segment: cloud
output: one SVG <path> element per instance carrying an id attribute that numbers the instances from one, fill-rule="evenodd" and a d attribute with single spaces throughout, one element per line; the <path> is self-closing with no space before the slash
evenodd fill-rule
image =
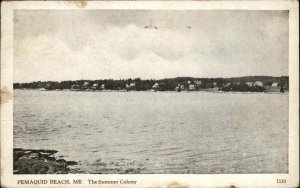
<path id="1" fill-rule="evenodd" d="M 25 18 L 20 18 L 16 25 L 14 48 L 14 82 L 27 82 L 37 80 L 66 80 L 114 78 L 114 79 L 135 77 L 146 78 L 161 78 L 182 76 L 211 77 L 257 75 L 267 75 L 280 76 L 288 73 L 288 29 L 287 16 L 263 14 L 261 20 L 256 21 L 253 13 L 238 13 L 242 16 L 234 20 L 230 14 L 225 14 L 215 22 L 204 22 L 200 19 L 180 26 L 174 17 L 170 26 L 168 26 L 166 20 L 157 23 L 158 29 L 145 29 L 140 20 L 124 22 L 120 25 L 112 21 L 110 23 L 107 15 L 104 22 L 94 20 L 87 20 L 84 16 L 90 13 L 76 12 L 66 13 L 65 21 L 55 21 L 55 14 L 65 15 L 59 12 L 43 14 L 42 19 L 36 18 L 36 24 L 28 25 Z M 29 26 L 36 29 L 26 30 Z M 183 22 L 189 22 L 187 16 Z M 42 22 L 43 18 L 50 22 Z M 186 25 L 191 25 L 191 28 L 186 28 Z"/>

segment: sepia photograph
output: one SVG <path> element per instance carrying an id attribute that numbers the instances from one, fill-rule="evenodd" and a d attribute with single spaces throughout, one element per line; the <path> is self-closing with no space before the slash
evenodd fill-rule
<path id="1" fill-rule="evenodd" d="M 290 144 L 291 114 L 295 110 L 290 106 L 291 98 L 296 96 L 291 87 L 291 71 L 290 56 L 291 14 L 289 9 L 248 9 L 211 9 L 110 8 L 104 9 L 77 7 L 86 5 L 78 2 L 74 5 L 64 2 L 58 2 L 59 6 L 76 6 L 70 9 L 40 8 L 17 8 L 12 11 L 12 91 L 2 84 L 1 95 L 1 103 L 7 103 L 2 92 L 10 92 L 13 100 L 12 106 L 11 145 L 12 175 L 36 175 L 99 174 L 172 175 L 273 174 L 290 175 L 291 163 Z M 96 180 L 94 184 L 137 184 L 134 180 L 101 181 Z M 17 184 L 43 184 L 44 180 L 40 182 L 32 183 L 28 180 L 17 180 Z M 286 179 L 277 179 L 278 184 L 285 183 Z M 93 184 L 93 180 L 88 180 L 88 184 Z"/>
<path id="2" fill-rule="evenodd" d="M 76 164 L 75 172 L 90 173 L 257 173 L 288 173 L 288 15 L 288 11 L 195 11 L 99 10 L 78 11 L 52 10 L 43 11 L 17 10 L 14 14 L 14 150 L 14 173 L 61 173 L 74 172 L 63 168 L 69 164 Z"/>

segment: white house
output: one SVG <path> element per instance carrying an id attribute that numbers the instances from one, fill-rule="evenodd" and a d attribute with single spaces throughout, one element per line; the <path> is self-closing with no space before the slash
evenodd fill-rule
<path id="1" fill-rule="evenodd" d="M 254 84 L 254 86 L 259 87 L 263 87 L 263 83 L 260 81 L 255 81 Z"/>
<path id="2" fill-rule="evenodd" d="M 202 81 L 201 83 L 201 80 L 196 80 L 194 83 L 197 85 L 201 85 Z"/>
<path id="3" fill-rule="evenodd" d="M 89 82 L 88 84 L 88 82 L 84 82 L 82 86 L 82 89 L 88 89 Z"/>
<path id="4" fill-rule="evenodd" d="M 134 88 L 135 87 L 135 83 L 130 83 L 130 86 L 129 84 L 130 88 Z"/>
<path id="5" fill-rule="evenodd" d="M 271 86 L 274 87 L 278 87 L 278 85 L 279 83 L 274 82 L 274 84 L 273 82 Z"/>
<path id="6" fill-rule="evenodd" d="M 98 84 L 94 83 L 91 88 L 92 90 L 96 90 L 98 86 Z"/>
<path id="7" fill-rule="evenodd" d="M 190 84 L 189 86 L 189 90 L 192 91 L 196 90 L 195 89 L 195 85 L 194 84 Z"/>
<path id="8" fill-rule="evenodd" d="M 253 85 L 253 83 L 251 82 L 246 82 L 246 84 L 248 87 L 252 87 Z"/>
<path id="9" fill-rule="evenodd" d="M 156 83 L 151 87 L 154 89 L 158 89 L 159 87 L 159 85 L 160 84 Z"/>

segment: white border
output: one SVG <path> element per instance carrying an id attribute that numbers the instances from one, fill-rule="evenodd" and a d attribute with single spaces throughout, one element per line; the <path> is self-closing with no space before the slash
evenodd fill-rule
<path id="1" fill-rule="evenodd" d="M 62 175 L 13 175 L 13 159 L 12 155 L 13 147 L 13 101 L 1 104 L 1 186 L 8 187 L 33 187 L 36 185 L 16 185 L 17 179 L 71 179 L 80 179 L 86 183 L 79 185 L 63 185 L 65 187 L 116 187 L 116 185 L 95 185 L 87 184 L 87 179 L 102 180 L 110 180 L 129 179 L 138 181 L 137 185 L 118 185 L 118 187 L 167 187 L 171 182 L 175 182 L 192 187 L 221 187 L 225 186 L 246 187 L 299 187 L 299 86 L 298 82 L 299 78 L 299 50 L 298 46 L 299 42 L 299 14 L 298 9 L 299 5 L 297 1 L 208 1 L 138 1 L 88 1 L 84 8 L 78 8 L 75 4 L 70 2 L 42 1 L 26 1 L 14 2 L 9 1 L 2 2 L 1 11 L 1 89 L 5 86 L 11 91 L 13 91 L 13 10 L 18 9 L 38 10 L 59 9 L 112 9 L 119 10 L 124 9 L 157 10 L 210 10 L 214 9 L 233 10 L 289 10 L 289 77 L 290 75 L 289 85 L 289 174 L 202 174 L 198 175 L 194 174 L 183 174 L 127 175 L 88 175 L 84 174 Z M 283 184 L 277 184 L 276 179 L 286 179 L 287 183 Z M 62 185 L 49 185 L 39 185 L 45 187 L 62 187 Z"/>

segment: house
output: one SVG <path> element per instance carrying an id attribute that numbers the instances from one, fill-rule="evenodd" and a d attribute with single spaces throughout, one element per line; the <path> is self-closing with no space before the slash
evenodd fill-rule
<path id="1" fill-rule="evenodd" d="M 181 92 L 180 91 L 184 90 L 184 86 L 182 84 L 178 84 L 175 88 L 175 91 Z"/>
<path id="2" fill-rule="evenodd" d="M 200 86 L 202 82 L 200 81 L 202 80 L 197 80 L 193 82 L 195 83 L 195 84 Z"/>
<path id="3" fill-rule="evenodd" d="M 254 86 L 251 91 L 258 92 L 265 92 L 265 88 L 262 82 L 260 81 L 255 81 L 253 85 Z"/>
<path id="4" fill-rule="evenodd" d="M 220 89 L 223 91 L 228 91 L 226 92 L 231 91 L 232 91 L 231 82 L 230 84 L 229 82 L 222 85 L 224 86 Z"/>
<path id="5" fill-rule="evenodd" d="M 89 82 L 88 84 L 88 82 L 84 82 L 81 88 L 82 89 L 84 90 L 88 89 Z"/>
<path id="6" fill-rule="evenodd" d="M 102 84 L 101 87 L 102 90 L 105 90 L 105 84 Z"/>
<path id="7" fill-rule="evenodd" d="M 71 86 L 71 90 L 78 90 L 76 91 L 80 90 L 80 86 L 77 84 L 75 84 Z"/>
<path id="8" fill-rule="evenodd" d="M 249 87 L 253 87 L 253 83 L 251 82 L 246 82 L 246 85 Z"/>
<path id="9" fill-rule="evenodd" d="M 193 84 L 191 84 L 188 86 L 189 90 L 190 91 L 195 91 L 195 85 Z"/>
<path id="10" fill-rule="evenodd" d="M 135 83 L 130 83 L 130 86 L 129 84 L 130 88 L 134 88 L 135 87 Z"/>
<path id="11" fill-rule="evenodd" d="M 253 85 L 255 87 L 263 87 L 263 83 L 260 81 L 255 81 Z"/>
<path id="12" fill-rule="evenodd" d="M 274 84 L 273 82 L 271 86 L 274 87 L 278 87 L 278 85 L 279 83 L 274 82 Z"/>
<path id="13" fill-rule="evenodd" d="M 154 89 L 154 91 L 157 91 L 159 87 L 159 85 L 160 84 L 156 83 L 152 86 L 152 89 Z"/>
<path id="14" fill-rule="evenodd" d="M 92 90 L 96 90 L 98 88 L 98 84 L 94 83 L 91 88 Z"/>
<path id="15" fill-rule="evenodd" d="M 232 86 L 231 85 L 231 83 L 227 83 L 223 86 L 228 87 Z"/>
<path id="16" fill-rule="evenodd" d="M 128 92 L 128 90 L 134 90 L 135 88 L 135 83 L 131 82 L 133 83 L 127 84 L 126 83 L 125 88 Z"/>
<path id="17" fill-rule="evenodd" d="M 270 86 L 266 85 L 268 86 L 265 86 L 265 91 L 268 92 L 282 92 L 283 91 L 284 92 L 283 88 L 282 90 L 281 88 L 283 87 L 279 87 L 279 83 L 275 82 L 273 82 Z"/>

